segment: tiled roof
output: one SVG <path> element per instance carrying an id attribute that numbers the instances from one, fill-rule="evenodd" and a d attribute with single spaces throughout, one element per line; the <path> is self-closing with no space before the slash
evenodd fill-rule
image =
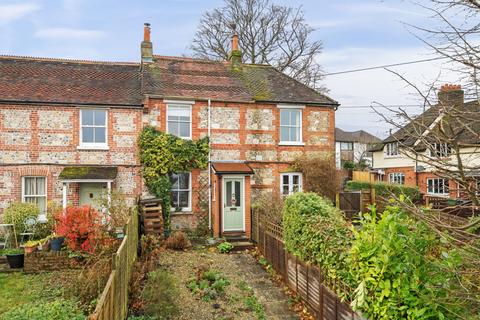
<path id="1" fill-rule="evenodd" d="M 215 162 L 211 164 L 213 167 L 215 172 L 219 174 L 230 173 L 230 174 L 235 173 L 253 174 L 254 172 L 252 168 L 247 164 L 246 163 L 230 162 Z"/>
<path id="2" fill-rule="evenodd" d="M 386 143 L 399 142 L 406 146 L 413 146 L 418 138 L 422 133 L 424 129 L 430 126 L 441 114 L 440 106 L 436 105 L 431 107 L 401 128 L 373 147 L 368 150 L 371 151 L 382 151 Z M 460 144 L 479 144 L 480 128 L 480 122 L 474 119 L 470 123 L 466 124 L 468 119 L 454 119 L 451 125 L 458 133 L 456 136 Z M 473 118 L 475 114 L 480 114 L 480 104 L 477 100 L 464 103 L 465 112 L 464 117 L 470 114 Z M 425 150 L 427 146 L 420 144 L 414 148 L 419 151 Z"/>
<path id="3" fill-rule="evenodd" d="M 0 56 L 0 101 L 66 103 L 89 104 L 120 105 L 131 105 L 140 106 L 142 102 L 140 84 L 139 63 L 131 63 L 99 62 L 75 60 L 22 57 L 6 56 Z"/>
<path id="4" fill-rule="evenodd" d="M 59 180 L 97 180 L 101 179 L 112 180 L 116 178 L 117 174 L 117 167 L 112 167 L 90 166 L 66 166 L 62 171 L 59 176 Z"/>
<path id="5" fill-rule="evenodd" d="M 367 132 L 363 130 L 360 130 L 351 132 L 343 131 L 343 130 L 339 128 L 335 128 L 335 139 L 336 141 L 347 142 L 356 142 L 368 144 L 377 143 L 381 142 L 381 139 L 378 138 Z"/>
<path id="6" fill-rule="evenodd" d="M 165 97 L 172 97 L 208 99 L 227 101 L 249 102 L 254 101 L 265 102 L 319 104 L 337 105 L 337 102 L 287 76 L 268 65 L 257 65 L 243 64 L 240 71 L 233 71 L 229 62 L 208 61 L 188 58 L 155 56 L 154 63 L 145 66 L 142 75 L 144 80 L 143 93 Z"/>

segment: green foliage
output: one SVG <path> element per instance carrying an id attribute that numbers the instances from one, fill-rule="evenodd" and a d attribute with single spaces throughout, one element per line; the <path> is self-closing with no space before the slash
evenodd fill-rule
<path id="1" fill-rule="evenodd" d="M 170 233 L 170 205 L 171 184 L 169 175 L 173 173 L 187 172 L 197 168 L 203 169 L 207 167 L 209 146 L 208 137 L 203 138 L 196 141 L 183 139 L 170 134 L 159 131 L 152 127 L 148 126 L 143 129 L 138 139 L 138 143 L 140 151 L 140 160 L 143 166 L 142 172 L 146 185 L 150 192 L 160 199 L 162 206 L 162 212 L 164 223 L 164 228 L 165 236 L 168 237 Z"/>
<path id="2" fill-rule="evenodd" d="M 231 243 L 227 242 L 221 242 L 217 247 L 220 253 L 229 253 L 234 247 Z"/>
<path id="3" fill-rule="evenodd" d="M 325 199 L 314 193 L 304 193 L 298 192 L 286 198 L 283 213 L 284 239 L 286 249 L 296 256 L 307 262 L 314 263 L 320 265 L 330 279 L 343 279 L 344 282 L 350 283 L 349 269 L 347 261 L 348 251 L 353 239 L 351 229 L 340 211 L 331 204 L 331 201 Z M 342 292 L 337 292 L 341 295 L 345 294 Z"/>
<path id="4" fill-rule="evenodd" d="M 356 166 L 354 162 L 349 160 L 348 160 L 343 163 L 343 168 L 347 170 L 355 170 Z"/>
<path id="5" fill-rule="evenodd" d="M 4 255 L 16 255 L 23 254 L 24 252 L 22 248 L 11 248 L 7 249 L 4 249 L 3 252 Z"/>
<path id="6" fill-rule="evenodd" d="M 0 320 L 29 320 L 33 319 L 38 320 L 49 320 L 53 319 L 60 320 L 83 320 L 86 318 L 75 303 L 67 300 L 60 299 L 46 303 L 35 302 L 19 306 L 1 315 L 0 316 Z"/>
<path id="7" fill-rule="evenodd" d="M 397 207 L 388 207 L 378 221 L 374 207 L 371 214 L 366 214 L 361 222 L 361 227 L 359 231 L 354 231 L 356 238 L 350 252 L 350 262 L 352 269 L 352 274 L 357 284 L 352 305 L 355 310 L 360 310 L 369 319 L 445 319 L 445 312 L 439 303 L 448 293 L 448 285 L 455 274 L 440 269 L 436 255 L 439 243 L 434 234 L 422 223 L 415 221 Z"/>
<path id="8" fill-rule="evenodd" d="M 25 231 L 25 227 L 24 222 L 29 218 L 33 218 L 37 219 L 40 212 L 39 208 L 35 204 L 29 203 L 13 202 L 5 209 L 3 215 L 3 219 L 4 223 L 10 224 L 14 225 L 17 236 Z"/>
<path id="9" fill-rule="evenodd" d="M 403 195 L 407 197 L 414 202 L 420 199 L 421 195 L 418 188 L 405 186 L 405 185 L 391 183 L 377 182 L 373 183 L 365 182 L 352 181 L 348 181 L 345 190 L 348 191 L 356 191 L 361 190 L 370 189 L 374 188 L 376 193 L 377 197 L 389 198 L 393 195 L 398 196 Z"/>
<path id="10" fill-rule="evenodd" d="M 254 293 L 253 289 L 249 286 L 248 286 L 246 282 L 242 281 L 237 286 L 239 289 L 243 291 L 247 295 L 243 298 L 243 302 L 245 306 L 248 310 L 253 311 L 255 314 L 257 319 L 261 320 L 265 320 L 266 318 L 265 310 L 264 306 L 260 303 Z"/>
<path id="11" fill-rule="evenodd" d="M 145 314 L 159 320 L 175 319 L 179 311 L 178 306 L 174 303 L 178 292 L 177 284 L 174 277 L 164 270 L 156 270 L 148 274 L 148 278 L 142 293 L 142 297 L 145 301 L 146 305 L 145 310 Z"/>
<path id="12" fill-rule="evenodd" d="M 193 294 L 199 294 L 204 301 L 209 301 L 214 300 L 218 297 L 224 293 L 226 287 L 230 285 L 230 281 L 218 272 L 211 270 L 207 270 L 197 275 L 197 277 L 193 277 L 188 281 L 187 286 Z"/>

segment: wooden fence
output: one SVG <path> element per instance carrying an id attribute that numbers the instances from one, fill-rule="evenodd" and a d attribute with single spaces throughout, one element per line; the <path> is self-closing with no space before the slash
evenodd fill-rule
<path id="1" fill-rule="evenodd" d="M 325 277 L 322 271 L 318 266 L 310 265 L 300 260 L 286 251 L 284 247 L 282 232 L 283 233 L 282 227 L 266 220 L 254 216 L 254 222 L 255 228 L 252 234 L 259 250 L 265 258 L 272 266 L 276 272 L 282 276 L 286 285 L 297 293 L 307 305 L 317 320 L 357 320 L 362 319 L 359 315 L 352 311 L 348 304 L 340 300 L 336 295 L 332 289 L 337 288 L 344 290 L 346 289 L 343 284 L 332 280 Z"/>
<path id="2" fill-rule="evenodd" d="M 94 313 L 87 318 L 90 320 L 125 320 L 128 313 L 128 289 L 134 263 L 137 257 L 138 234 L 138 216 L 137 209 L 134 209 L 125 227 L 126 234 L 117 252 L 112 255 L 112 270 L 106 285 L 97 303 Z"/>
<path id="3" fill-rule="evenodd" d="M 375 182 L 375 178 L 373 173 L 368 171 L 353 171 L 352 175 L 352 179 L 353 181 L 364 182 L 368 182 L 370 183 Z"/>

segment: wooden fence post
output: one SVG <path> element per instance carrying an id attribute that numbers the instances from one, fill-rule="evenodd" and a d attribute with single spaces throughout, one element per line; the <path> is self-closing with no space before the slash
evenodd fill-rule
<path id="1" fill-rule="evenodd" d="M 336 194 L 336 206 L 339 210 L 340 208 L 340 194 L 338 191 Z"/>

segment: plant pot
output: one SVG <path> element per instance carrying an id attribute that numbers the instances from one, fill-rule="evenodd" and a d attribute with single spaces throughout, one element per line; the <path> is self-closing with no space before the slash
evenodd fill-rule
<path id="1" fill-rule="evenodd" d="M 50 239 L 50 247 L 51 251 L 60 251 L 62 246 L 65 239 L 62 237 L 58 237 L 60 238 L 56 238 Z"/>
<path id="2" fill-rule="evenodd" d="M 22 253 L 20 254 L 8 254 L 6 255 L 9 266 L 13 269 L 23 268 L 24 264 L 24 254 Z"/>
<path id="3" fill-rule="evenodd" d="M 24 250 L 25 254 L 30 253 L 32 253 L 36 251 L 37 250 L 37 246 L 32 246 L 30 247 L 24 247 Z"/>

